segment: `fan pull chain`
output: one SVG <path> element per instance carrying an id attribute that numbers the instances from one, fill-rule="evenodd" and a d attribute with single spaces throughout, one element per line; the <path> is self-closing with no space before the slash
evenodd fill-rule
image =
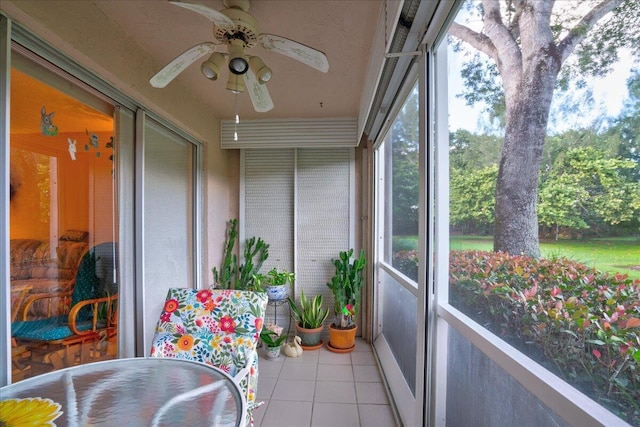
<path id="1" fill-rule="evenodd" d="M 238 92 L 235 92 L 235 115 L 234 134 L 234 141 L 238 141 L 237 126 L 239 122 L 238 105 Z"/>

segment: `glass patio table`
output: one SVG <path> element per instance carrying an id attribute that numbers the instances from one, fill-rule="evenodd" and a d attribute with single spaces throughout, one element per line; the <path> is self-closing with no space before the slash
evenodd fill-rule
<path id="1" fill-rule="evenodd" d="M 194 361 L 166 358 L 140 358 L 118 359 L 75 366 L 28 379 L 0 388 L 0 420 L 16 420 L 16 416 L 43 417 L 50 414 L 48 419 L 58 426 L 213 426 L 244 426 L 247 406 L 246 401 L 239 387 L 228 374 L 216 368 Z"/>

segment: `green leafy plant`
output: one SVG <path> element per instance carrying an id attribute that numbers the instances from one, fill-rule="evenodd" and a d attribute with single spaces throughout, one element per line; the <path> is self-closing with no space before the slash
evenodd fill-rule
<path id="1" fill-rule="evenodd" d="M 229 221 L 223 260 L 220 270 L 215 267 L 212 269 L 214 284 L 223 289 L 229 289 L 263 291 L 260 283 L 255 280 L 263 263 L 268 257 L 268 251 L 269 245 L 260 238 L 251 237 L 245 241 L 245 246 L 243 254 L 244 263 L 238 265 L 238 259 L 234 252 L 234 247 L 239 238 L 237 229 L 238 221 L 236 218 Z"/>
<path id="2" fill-rule="evenodd" d="M 267 274 L 256 274 L 254 277 L 254 281 L 256 285 L 261 287 L 268 286 L 278 286 L 285 285 L 288 283 L 293 284 L 295 278 L 295 274 L 284 269 L 278 272 L 277 267 L 273 267 Z"/>
<path id="3" fill-rule="evenodd" d="M 285 285 L 288 283 L 293 284 L 295 277 L 294 273 L 283 269 L 279 273 L 276 267 L 274 267 L 267 273 L 264 282 L 265 286 L 276 286 Z"/>
<path id="4" fill-rule="evenodd" d="M 267 327 L 262 329 L 260 336 L 263 343 L 268 347 L 277 347 L 281 345 L 287 339 L 287 335 L 282 333 L 284 328 L 274 324 L 272 324 Z"/>
<path id="5" fill-rule="evenodd" d="M 309 299 L 305 296 L 303 291 L 301 291 L 299 299 L 300 302 L 298 306 L 289 296 L 288 299 L 289 305 L 297 320 L 299 326 L 306 329 L 315 329 L 321 327 L 328 316 L 329 312 L 329 309 L 323 309 L 323 297 L 319 294 L 311 299 Z"/>
<path id="6" fill-rule="evenodd" d="M 418 255 L 419 255 L 417 250 L 402 250 L 393 253 L 392 265 L 405 275 L 410 278 L 416 279 L 418 276 L 418 266 L 419 260 Z"/>
<path id="7" fill-rule="evenodd" d="M 332 261 L 335 267 L 335 273 L 331 280 L 327 285 L 333 292 L 335 308 L 334 306 L 335 320 L 333 326 L 340 329 L 349 329 L 355 327 L 355 322 L 360 308 L 361 294 L 361 288 L 365 282 L 362 273 L 366 264 L 366 260 L 364 254 L 364 250 L 360 251 L 358 258 L 353 257 L 354 249 L 348 251 L 341 251 L 339 255 L 339 259 L 333 259 Z"/>

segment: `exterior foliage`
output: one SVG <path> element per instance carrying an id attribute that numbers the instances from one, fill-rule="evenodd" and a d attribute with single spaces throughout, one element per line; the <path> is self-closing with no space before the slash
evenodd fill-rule
<path id="1" fill-rule="evenodd" d="M 605 149 L 608 131 L 600 134 L 587 130 L 567 132 L 553 137 L 550 141 L 541 172 L 537 206 L 538 221 L 543 233 L 557 238 L 567 235 L 587 234 L 594 235 L 610 235 L 618 230 L 640 230 L 640 181 L 635 179 L 636 170 L 639 166 L 633 158 L 624 158 L 617 155 L 617 149 Z M 450 180 L 450 222 L 458 232 L 478 234 L 490 234 L 495 220 L 495 201 L 494 192 L 498 167 L 495 165 L 481 169 L 465 168 L 452 168 Z M 469 144 L 473 146 L 473 138 L 469 137 Z"/>
<path id="2" fill-rule="evenodd" d="M 638 38 L 636 32 L 630 29 L 638 26 L 637 2 L 624 2 L 620 0 L 605 0 L 598 2 L 582 2 L 571 8 L 568 2 L 556 2 L 549 0 L 500 1 L 495 0 L 467 3 L 469 12 L 482 19 L 483 29 L 477 31 L 468 26 L 455 22 L 450 27 L 449 34 L 470 46 L 484 58 L 488 57 L 491 61 L 483 67 L 474 67 L 472 63 L 463 75 L 468 95 L 476 93 L 467 101 L 473 103 L 479 95 L 504 118 L 505 131 L 496 186 L 494 250 L 516 254 L 523 253 L 536 257 L 540 256 L 536 204 L 538 193 L 538 179 L 553 93 L 563 82 L 560 73 L 568 59 L 577 49 L 578 69 L 604 73 L 616 57 L 616 50 L 623 46 L 633 47 Z M 598 23 L 602 23 L 600 34 L 593 30 Z M 501 76 L 501 84 L 495 84 L 497 75 Z M 616 21 L 631 25 L 616 25 Z M 564 7 L 566 11 L 553 10 Z"/>
<path id="3" fill-rule="evenodd" d="M 419 168 L 419 139 L 418 112 L 419 108 L 417 87 L 415 88 L 399 113 L 387 137 L 391 141 L 392 184 L 393 190 L 391 196 L 393 231 L 395 235 L 412 235 L 418 233 Z"/>
<path id="4" fill-rule="evenodd" d="M 419 254 L 417 250 L 401 250 L 397 251 L 394 251 L 393 256 L 392 265 L 401 272 L 408 277 L 412 279 L 416 280 L 418 276 L 419 258 Z"/>
<path id="5" fill-rule="evenodd" d="M 455 169 L 451 171 L 450 184 L 450 223 L 464 227 L 465 225 L 476 232 L 488 231 L 492 228 L 495 218 L 495 189 L 498 167 L 494 165 L 482 169 L 465 171 Z"/>
<path id="6" fill-rule="evenodd" d="M 475 251 L 453 251 L 450 255 L 450 297 L 453 304 L 524 352 L 533 355 L 555 373 L 634 425 L 640 423 L 640 321 L 640 280 L 631 280 L 625 275 L 603 273 L 579 263 L 565 259 L 537 259 L 526 256 L 511 256 L 507 254 Z"/>
<path id="7" fill-rule="evenodd" d="M 640 183 L 630 181 L 624 172 L 635 167 L 633 160 L 614 158 L 606 158 L 603 152 L 592 147 L 570 149 L 565 156 L 559 158 L 553 170 L 542 184 L 539 195 L 538 213 L 540 224 L 544 226 L 568 227 L 573 229 L 590 228 L 597 228 L 603 224 L 613 225 L 634 220 L 640 216 Z"/>

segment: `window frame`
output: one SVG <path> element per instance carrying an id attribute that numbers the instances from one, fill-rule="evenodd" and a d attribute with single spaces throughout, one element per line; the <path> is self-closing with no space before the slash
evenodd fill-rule
<path id="1" fill-rule="evenodd" d="M 456 1 L 454 5 L 443 6 L 440 16 L 441 25 L 436 29 L 430 28 L 423 39 L 429 47 L 424 59 L 428 83 L 428 94 L 427 105 L 433 106 L 427 117 L 429 125 L 428 137 L 432 138 L 433 157 L 428 160 L 429 176 L 433 177 L 427 206 L 433 206 L 433 225 L 428 227 L 433 232 L 429 240 L 434 246 L 428 250 L 427 259 L 434 260 L 432 273 L 433 293 L 431 297 L 428 322 L 433 318 L 428 352 L 432 352 L 433 356 L 426 374 L 432 400 L 425 402 L 425 408 L 429 413 L 429 425 L 446 426 L 447 410 L 447 372 L 449 327 L 453 328 L 493 362 L 503 369 L 552 411 L 571 425 L 625 425 L 624 421 L 590 398 L 449 304 L 449 279 L 448 275 L 449 245 L 449 157 L 448 100 L 447 33 L 449 25 L 457 14 L 463 1 Z"/>

